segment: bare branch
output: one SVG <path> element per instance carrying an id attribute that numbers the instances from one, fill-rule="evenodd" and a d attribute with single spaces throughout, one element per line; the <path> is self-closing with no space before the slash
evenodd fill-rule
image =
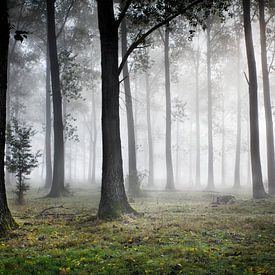
<path id="1" fill-rule="evenodd" d="M 125 16 L 126 13 L 132 2 L 132 0 L 127 0 L 123 8 L 123 9 L 120 14 L 118 19 L 117 20 L 117 27 L 119 27 L 122 21 Z"/>
<path id="2" fill-rule="evenodd" d="M 146 32 L 141 36 L 131 45 L 122 59 L 122 60 L 118 69 L 118 74 L 120 74 L 130 54 L 135 50 L 137 46 L 143 42 L 149 35 L 159 28 L 163 26 L 171 21 L 180 15 L 185 13 L 187 10 L 196 5 L 204 1 L 205 0 L 196 0 L 190 4 L 185 8 L 181 11 L 174 14 L 169 17 L 161 22 L 157 24 Z"/>
<path id="3" fill-rule="evenodd" d="M 66 23 L 69 16 L 69 14 L 76 0 L 72 0 L 72 1 L 69 7 L 68 8 L 67 13 L 66 13 L 64 21 L 59 31 L 56 36 L 57 39 L 61 34 L 64 28 Z"/>
<path id="4" fill-rule="evenodd" d="M 159 28 L 158 31 L 160 35 L 161 39 L 163 42 L 164 44 L 165 42 L 165 40 L 163 34 Z"/>
<path id="5" fill-rule="evenodd" d="M 246 73 L 247 72 L 243 72 L 248 85 L 249 87 L 249 84 L 250 86 L 248 77 Z"/>

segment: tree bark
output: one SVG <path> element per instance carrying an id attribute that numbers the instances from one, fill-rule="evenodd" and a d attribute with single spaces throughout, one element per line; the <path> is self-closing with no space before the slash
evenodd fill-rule
<path id="1" fill-rule="evenodd" d="M 46 171 L 45 184 L 45 188 L 49 189 L 51 187 L 52 179 L 52 170 L 51 149 L 51 99 L 51 91 L 50 87 L 51 83 L 50 74 L 50 63 L 49 58 L 48 47 L 47 45 L 46 66 L 46 114 L 45 118 L 46 122 L 45 137 L 45 155 Z"/>
<path id="2" fill-rule="evenodd" d="M 148 169 L 148 186 L 154 186 L 154 158 L 153 139 L 152 134 L 151 115 L 151 97 L 150 92 L 149 77 L 149 73 L 147 69 L 145 74 L 146 88 L 146 113 L 147 129 L 148 149 L 149 166 Z"/>
<path id="3" fill-rule="evenodd" d="M 129 180 L 129 192 L 133 197 L 140 196 L 141 192 L 138 180 L 136 160 L 136 152 L 135 131 L 133 113 L 133 108 L 131 91 L 130 80 L 128 65 L 128 61 L 126 61 L 123 67 L 123 73 L 124 85 L 125 97 L 126 107 L 127 123 L 128 145 L 128 162 L 129 176 L 128 174 Z M 127 49 L 127 25 L 126 18 L 124 18 L 121 23 L 121 44 L 122 56 L 126 55 Z M 121 4 L 122 11 L 124 7 L 124 4 Z"/>
<path id="4" fill-rule="evenodd" d="M 268 190 L 270 194 L 275 194 L 275 170 L 274 147 L 274 139 L 273 124 L 271 103 L 270 88 L 268 67 L 267 60 L 267 55 L 266 34 L 265 9 L 265 0 L 259 0 L 259 15 L 260 29 L 261 51 L 261 57 L 262 69 L 263 83 L 264 105 L 265 112 L 266 132 L 267 159 L 268 177 Z"/>
<path id="5" fill-rule="evenodd" d="M 238 33 L 237 42 L 237 126 L 236 147 L 235 160 L 234 181 L 234 188 L 238 189 L 238 188 L 242 187 L 240 185 L 240 166 L 241 146 L 241 92 L 240 71 L 240 38 Z"/>
<path id="6" fill-rule="evenodd" d="M 129 204 L 126 195 L 124 186 L 121 147 L 119 109 L 119 82 L 118 59 L 118 27 L 114 15 L 113 0 L 97 0 L 98 14 L 98 20 L 101 45 L 101 58 L 102 80 L 102 134 L 103 158 L 101 197 L 98 212 L 98 218 L 114 218 L 126 213 L 130 213 L 134 211 Z"/>
<path id="7" fill-rule="evenodd" d="M 259 140 L 258 109 L 258 95 L 256 62 L 255 59 L 254 48 L 252 35 L 251 18 L 250 13 L 251 5 L 250 0 L 243 0 L 244 29 L 246 46 L 248 68 L 249 74 L 249 95 L 250 117 L 250 142 L 251 158 L 252 174 L 253 196 L 256 199 L 265 197 L 266 195 L 263 184 L 262 177 L 262 172 L 260 158 Z"/>
<path id="8" fill-rule="evenodd" d="M 5 153 L 5 144 L 6 122 L 6 106 L 7 84 L 7 75 L 8 57 L 9 35 L 8 10 L 7 12 L 7 0 L 0 1 L 0 31 L 1 35 L 0 52 L 0 234 L 4 234 L 8 230 L 14 228 L 16 224 L 12 217 L 12 216 L 8 207 L 6 194 L 5 183 L 5 167 L 4 163 Z"/>
<path id="9" fill-rule="evenodd" d="M 211 31 L 211 20 L 209 17 L 207 20 L 207 76 L 208 98 L 208 178 L 207 189 L 211 190 L 215 188 L 214 183 L 214 179 L 213 160 L 213 145 L 212 114 L 212 86 L 211 65 L 211 39 L 210 35 Z"/>
<path id="10" fill-rule="evenodd" d="M 55 13 L 54 0 L 47 0 L 47 33 L 49 44 L 49 52 L 51 72 L 51 76 L 53 99 L 53 108 L 54 142 L 54 154 L 53 173 L 53 177 L 51 189 L 48 195 L 50 197 L 59 197 L 65 192 L 64 185 L 64 143 L 63 132 L 62 109 L 62 100 L 60 84 L 59 67 L 58 61 L 56 40 L 55 25 Z"/>
<path id="11" fill-rule="evenodd" d="M 170 80 L 170 65 L 169 56 L 170 44 L 169 46 L 170 35 L 169 24 L 167 24 L 165 30 L 164 52 L 165 56 L 165 80 L 166 102 L 166 167 L 167 175 L 166 190 L 173 190 L 175 189 L 174 182 L 173 167 L 172 162 L 171 141 L 171 101 Z"/>

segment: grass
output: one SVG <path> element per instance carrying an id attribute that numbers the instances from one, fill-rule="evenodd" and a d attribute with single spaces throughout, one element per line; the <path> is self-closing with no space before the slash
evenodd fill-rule
<path id="1" fill-rule="evenodd" d="M 10 200 L 10 207 L 20 227 L 5 238 L 0 239 L 0 274 L 275 274 L 275 198 L 254 201 L 240 195 L 238 203 L 231 205 L 220 205 L 214 208 L 211 204 L 214 194 L 203 192 L 148 192 L 146 197 L 138 199 L 132 204 L 134 208 L 143 214 L 139 216 L 126 216 L 118 220 L 106 222 L 96 220 L 95 216 L 99 198 L 98 190 L 77 190 L 72 197 L 57 199 L 41 198 L 43 194 L 31 192 L 27 197 L 27 203 L 23 206 L 17 206 Z M 41 213 L 47 207 L 64 206 L 50 209 Z"/>

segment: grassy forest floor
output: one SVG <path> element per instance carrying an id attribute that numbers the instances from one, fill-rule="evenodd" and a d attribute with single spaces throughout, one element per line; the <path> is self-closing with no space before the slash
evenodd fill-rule
<path id="1" fill-rule="evenodd" d="M 147 192 L 145 197 L 137 199 L 132 204 L 134 208 L 143 214 L 139 216 L 125 216 L 119 220 L 104 222 L 95 219 L 96 209 L 99 199 L 99 191 L 91 190 L 76 190 L 72 197 L 57 199 L 43 198 L 43 193 L 29 192 L 24 206 L 19 206 L 10 201 L 10 207 L 14 216 L 20 227 L 4 238 L 0 239 L 0 274 L 275 274 L 275 198 L 254 201 L 243 195 L 236 195 L 238 202 L 232 205 L 216 205 L 210 204 L 217 194 L 204 192 Z"/>

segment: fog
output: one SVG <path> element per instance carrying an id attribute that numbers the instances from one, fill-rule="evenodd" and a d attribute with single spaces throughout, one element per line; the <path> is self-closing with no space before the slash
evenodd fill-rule
<path id="1" fill-rule="evenodd" d="M 202 189 L 207 183 L 208 128 L 207 121 L 207 81 L 206 52 L 206 31 L 197 28 L 192 38 L 188 37 L 191 27 L 186 27 L 181 33 L 173 32 L 170 39 L 170 52 L 172 119 L 172 155 L 176 189 L 187 189 L 196 187 L 196 113 L 195 98 L 196 80 L 194 59 L 199 52 L 199 95 L 201 171 Z M 79 66 L 75 76 L 78 92 L 82 96 L 67 103 L 65 115 L 69 115 L 69 131 L 74 129 L 73 137 L 65 141 L 65 181 L 67 185 L 83 187 L 90 185 L 92 164 L 89 159 L 94 152 L 91 152 L 91 135 L 93 135 L 92 96 L 95 102 L 97 138 L 96 145 L 96 185 L 100 186 L 102 159 L 101 132 L 101 108 L 100 41 L 95 18 L 93 25 L 89 23 L 92 17 L 96 17 L 95 10 L 84 23 L 74 13 L 75 18 L 68 19 L 64 28 L 64 42 L 59 42 L 59 52 L 66 49 L 74 59 L 74 63 Z M 230 17 L 225 23 L 217 22 L 212 34 L 215 56 L 211 66 L 212 73 L 214 168 L 214 179 L 216 187 L 232 187 L 234 180 L 234 173 L 237 126 L 237 57 L 235 41 L 232 37 L 234 30 L 234 22 Z M 10 61 L 10 111 L 20 122 L 31 126 L 37 131 L 32 140 L 33 151 L 38 150 L 45 154 L 45 70 L 46 66 L 44 45 L 39 41 L 37 33 L 42 33 L 46 30 L 33 30 L 27 26 L 28 36 L 22 43 L 11 40 L 10 48 L 14 47 L 14 56 Z M 166 177 L 165 148 L 165 86 L 163 42 L 161 40 L 161 30 L 153 34 L 150 42 L 152 46 L 146 44 L 146 49 L 149 60 L 149 80 L 154 157 L 154 169 L 155 188 L 164 190 Z M 146 115 L 146 89 L 145 72 L 141 65 L 133 64 L 142 62 L 142 54 L 143 48 L 133 53 L 129 60 L 136 142 L 137 168 L 142 180 L 142 187 L 147 189 L 148 173 L 148 149 Z M 241 114 L 241 186 L 251 186 L 249 161 L 248 120 L 248 84 L 245 76 L 247 69 L 244 38 L 242 35 L 240 44 Z M 128 175 L 127 129 L 126 106 L 123 87 L 123 81 L 121 77 L 120 92 L 120 123 L 123 159 L 124 177 Z M 261 69 L 258 65 L 261 157 L 264 179 L 267 177 L 266 156 L 265 120 L 264 116 Z M 31 187 L 43 187 L 45 178 L 45 155 L 39 161 L 40 165 L 31 173 Z M 253 32 L 257 64 L 260 64 L 260 44 L 258 22 L 253 22 Z M 80 48 L 76 41 L 70 44 L 71 35 L 76 31 L 85 32 Z M 24 7 L 21 21 L 14 15 L 11 20 L 18 23 L 20 30 L 24 25 Z M 182 105 L 184 112 L 183 117 L 177 118 L 177 102 Z M 270 71 L 271 91 L 274 91 L 274 71 Z M 273 47 L 271 44 L 269 62 L 273 62 Z M 179 19 L 174 24 L 180 24 L 183 19 Z M 179 34 L 181 41 L 177 41 Z"/>

